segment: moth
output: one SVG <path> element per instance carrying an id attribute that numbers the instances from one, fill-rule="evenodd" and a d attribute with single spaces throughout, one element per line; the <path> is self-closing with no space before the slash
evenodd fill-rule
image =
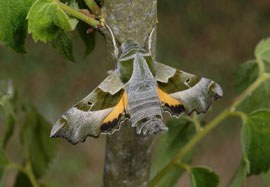
<path id="1" fill-rule="evenodd" d="M 135 129 L 137 134 L 150 135 L 169 130 L 162 121 L 162 112 L 168 112 L 173 116 L 179 117 L 182 113 L 188 115 L 195 111 L 198 113 L 205 113 L 210 106 L 213 100 L 220 98 L 223 94 L 221 87 L 214 81 L 185 72 L 155 61 L 152 57 L 151 52 L 151 42 L 154 29 L 150 33 L 146 47 L 142 47 L 136 42 L 132 40 L 128 40 L 122 43 L 120 49 L 118 49 L 114 35 L 111 29 L 107 26 L 112 36 L 112 40 L 115 47 L 115 55 L 117 58 L 117 66 L 92 92 L 62 115 L 53 126 L 51 133 L 51 137 L 63 137 L 73 144 L 80 142 L 84 142 L 88 136 L 97 137 L 101 134 L 111 134 L 119 130 L 123 121 L 128 120 Z"/>

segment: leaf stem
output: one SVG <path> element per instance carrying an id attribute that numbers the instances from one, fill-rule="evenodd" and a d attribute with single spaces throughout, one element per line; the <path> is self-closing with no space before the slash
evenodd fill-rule
<path id="1" fill-rule="evenodd" d="M 93 14 L 98 15 L 100 12 L 100 8 L 95 1 L 96 0 L 84 0 L 87 5 Z"/>
<path id="2" fill-rule="evenodd" d="M 15 169 L 21 171 L 21 172 L 25 172 L 24 168 L 20 165 L 15 163 L 9 163 L 6 168 L 7 168 L 7 170 L 11 169 Z"/>
<path id="3" fill-rule="evenodd" d="M 33 187 L 40 187 L 40 186 L 37 181 L 36 178 L 33 173 L 32 168 L 29 162 L 25 167 L 23 167 L 20 165 L 16 163 L 11 163 L 7 166 L 7 170 L 11 169 L 15 169 L 18 170 L 28 176 L 29 179 Z"/>
<path id="4" fill-rule="evenodd" d="M 191 173 L 191 167 L 187 164 L 181 162 L 178 162 L 174 164 L 182 169 L 184 169 L 189 173 Z"/>
<path id="5" fill-rule="evenodd" d="M 235 116 L 240 117 L 243 123 L 244 124 L 247 120 L 247 114 L 243 113 L 245 112 L 237 111 L 234 111 L 230 112 L 231 117 L 232 116 Z"/>
<path id="6" fill-rule="evenodd" d="M 215 127 L 224 119 L 229 115 L 229 109 L 225 110 L 221 113 L 213 120 L 203 129 L 196 134 L 178 153 L 177 154 L 159 173 L 150 181 L 149 186 L 152 187 L 156 186 L 159 181 L 177 162 L 181 161 L 186 154 L 207 134 Z"/>
<path id="7" fill-rule="evenodd" d="M 266 80 L 270 80 L 270 73 L 264 73 L 260 75 L 259 76 L 256 81 L 252 84 L 239 96 L 235 102 L 216 117 L 203 129 L 196 134 L 176 155 L 162 170 L 158 172 L 156 176 L 149 182 L 149 186 L 152 187 L 156 186 L 162 177 L 166 175 L 166 173 L 170 171 L 170 169 L 174 167 L 175 163 L 179 163 L 190 150 L 205 136 L 214 128 L 219 125 L 222 121 L 230 115 L 239 116 L 244 122 L 246 119 L 246 115 L 243 113 L 235 110 L 248 96 Z"/>
<path id="8" fill-rule="evenodd" d="M 262 59 L 258 57 L 256 60 L 257 66 L 258 64 L 259 72 L 260 77 L 263 73 L 264 75 L 265 69 L 265 67 Z"/>
<path id="9" fill-rule="evenodd" d="M 269 73 L 263 73 L 265 74 L 261 74 L 254 83 L 249 86 L 241 95 L 236 98 L 234 103 L 232 104 L 230 108 L 231 108 L 233 112 L 243 101 L 244 100 L 250 95 L 252 94 L 252 92 L 266 80 L 269 79 Z"/>
<path id="10" fill-rule="evenodd" d="M 184 116 L 183 119 L 185 119 L 193 123 L 195 127 L 196 131 L 197 132 L 201 130 L 202 128 L 199 120 L 197 114 L 193 113 L 195 114 L 191 117 L 189 116 Z"/>
<path id="11" fill-rule="evenodd" d="M 87 16 L 78 11 L 63 3 L 59 1 L 56 1 L 61 9 L 65 11 L 65 12 L 73 17 L 74 17 L 86 23 L 95 28 L 98 28 L 103 26 L 103 24 L 99 21 L 93 18 Z"/>
<path id="12" fill-rule="evenodd" d="M 33 187 L 40 187 L 40 186 L 37 180 L 36 181 L 36 177 L 34 175 L 31 164 L 29 163 L 28 163 L 25 168 L 25 173 L 28 177 Z"/>

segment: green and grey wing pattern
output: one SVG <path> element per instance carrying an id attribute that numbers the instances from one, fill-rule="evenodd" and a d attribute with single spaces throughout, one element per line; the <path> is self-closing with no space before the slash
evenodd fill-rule
<path id="1" fill-rule="evenodd" d="M 179 102 L 177 106 L 169 103 L 166 103 L 166 99 L 161 99 L 161 101 L 164 100 L 163 106 L 164 110 L 169 111 L 173 115 L 179 116 L 180 114 L 184 112 L 187 114 L 189 114 L 195 111 L 198 113 L 202 113 L 206 112 L 214 100 L 219 98 L 223 96 L 223 93 L 220 85 L 209 79 L 201 77 L 181 71 L 166 65 L 156 62 L 156 75 L 155 77 L 157 81 L 158 89 L 162 90 L 162 92 L 166 93 L 173 98 L 167 102 L 174 102 L 173 99 L 177 100 Z"/>
<path id="2" fill-rule="evenodd" d="M 94 90 L 87 96 L 78 103 L 63 114 L 61 118 L 57 120 L 52 129 L 51 133 L 51 137 L 61 137 L 66 138 L 70 143 L 74 144 L 85 141 L 87 136 L 98 137 L 102 133 L 112 133 L 119 128 L 119 124 L 123 117 L 123 111 L 119 111 L 119 113 L 115 119 L 111 117 L 112 121 L 104 122 L 108 117 L 110 115 L 116 115 L 114 111 L 115 106 L 118 105 L 124 92 L 123 86 L 116 71 L 114 71 Z"/>

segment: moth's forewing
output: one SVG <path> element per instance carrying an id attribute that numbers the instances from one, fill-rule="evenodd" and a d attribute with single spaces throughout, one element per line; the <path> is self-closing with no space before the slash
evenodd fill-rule
<path id="1" fill-rule="evenodd" d="M 218 84 L 211 80 L 206 78 L 202 78 L 198 76 L 184 72 L 163 64 L 156 62 L 157 71 L 156 72 L 156 77 L 158 88 L 160 89 L 174 99 L 178 100 L 182 104 L 183 110 L 174 111 L 170 108 L 175 107 L 169 102 L 163 102 L 163 106 L 164 110 L 169 111 L 173 115 L 179 116 L 180 114 L 184 112 L 187 114 L 189 114 L 195 111 L 199 113 L 206 112 L 207 110 L 215 99 L 222 97 L 223 93 L 221 88 Z"/>
<path id="2" fill-rule="evenodd" d="M 77 104 L 71 108 L 55 123 L 51 132 L 51 137 L 62 137 L 74 144 L 85 141 L 87 136 L 98 137 L 101 133 L 110 134 L 114 132 L 120 128 L 120 124 L 126 117 L 130 117 L 131 124 L 135 127 L 138 134 L 155 134 L 161 131 L 166 131 L 167 128 L 162 121 L 161 107 L 172 114 L 177 116 L 184 112 L 189 115 L 192 111 L 205 112 L 210 106 L 212 101 L 222 96 L 222 89 L 218 84 L 208 79 L 199 77 L 153 61 L 151 54 L 141 48 L 134 41 L 128 41 L 122 45 L 122 53 L 118 61 L 117 70 L 113 71 L 95 90 Z"/>
<path id="3" fill-rule="evenodd" d="M 98 137 L 102 133 L 112 133 L 119 128 L 119 121 L 122 120 L 123 111 L 118 110 L 114 107 L 120 107 L 119 103 L 124 94 L 124 85 L 122 84 L 117 72 L 112 72 L 96 89 L 83 99 L 77 104 L 71 108 L 65 113 L 62 116 L 54 125 L 50 135 L 53 137 L 61 137 L 66 138 L 70 143 L 74 144 L 85 141 L 87 136 Z M 103 121 L 106 119 L 110 119 L 113 121 Z M 118 111 L 119 113 L 114 112 L 112 111 Z"/>

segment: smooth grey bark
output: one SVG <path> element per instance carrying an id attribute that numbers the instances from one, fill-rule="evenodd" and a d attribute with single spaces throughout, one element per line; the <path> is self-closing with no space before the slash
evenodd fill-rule
<path id="1" fill-rule="evenodd" d="M 122 124 L 121 130 L 113 134 L 107 136 L 107 140 L 104 173 L 104 187 L 146 187 L 149 178 L 150 170 L 152 142 L 153 142 L 153 137 L 138 135 L 135 133 L 135 129 L 131 127 L 130 123 L 126 122 Z M 145 45 L 148 35 L 156 24 L 157 20 L 157 0 L 106 0 L 102 11 L 105 18 L 106 23 L 110 26 L 120 44 L 127 39 L 132 39 L 138 42 L 141 46 Z M 153 37 L 152 48 L 152 53 L 155 54 L 155 37 Z M 108 44 L 111 56 L 113 53 L 113 49 L 110 41 L 108 39 Z"/>

